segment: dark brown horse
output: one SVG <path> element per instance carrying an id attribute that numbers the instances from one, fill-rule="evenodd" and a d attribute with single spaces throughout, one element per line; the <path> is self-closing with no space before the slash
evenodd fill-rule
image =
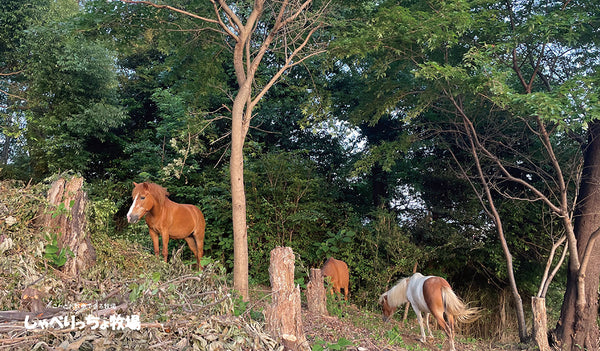
<path id="1" fill-rule="evenodd" d="M 200 261 L 203 255 L 203 243 L 205 232 L 205 220 L 203 214 L 196 206 L 188 204 L 181 204 L 171 201 L 168 197 L 169 193 L 161 186 L 150 182 L 146 182 L 138 184 L 134 182 L 134 187 L 132 194 L 133 202 L 127 214 L 128 223 L 135 223 L 144 217 L 149 229 L 149 233 L 153 242 L 155 256 L 159 256 L 159 234 L 162 239 L 162 252 L 163 258 L 167 263 L 169 239 L 185 239 L 197 260 L 198 267 L 201 268 Z"/>

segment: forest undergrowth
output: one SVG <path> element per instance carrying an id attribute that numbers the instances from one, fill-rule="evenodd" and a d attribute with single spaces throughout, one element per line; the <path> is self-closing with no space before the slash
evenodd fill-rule
<path id="1" fill-rule="evenodd" d="M 266 332 L 262 310 L 271 301 L 268 287 L 253 286 L 251 302 L 244 302 L 231 290 L 231 277 L 220 263 L 205 258 L 203 271 L 197 271 L 192 263 L 182 259 L 182 247 L 171 252 L 168 263 L 159 260 L 135 243 L 110 237 L 106 231 L 92 230 L 91 238 L 96 251 L 96 264 L 78 277 L 67 276 L 60 268 L 70 253 L 56 247 L 56 238 L 46 229 L 36 227 L 36 218 L 44 208 L 46 186 L 5 181 L 0 183 L 0 349 L 23 350 L 143 350 L 151 349 L 172 350 L 282 350 L 283 346 Z M 436 337 L 425 344 L 418 342 L 419 329 L 414 319 L 404 322 L 399 317 L 391 323 L 384 324 L 377 313 L 334 299 L 329 300 L 330 316 L 314 316 L 303 309 L 303 324 L 311 350 L 435 350 L 448 348 L 445 336 L 438 328 L 434 332 Z M 517 347 L 457 337 L 458 349 L 471 350 L 513 349 Z M 30 311 L 52 313 L 49 324 L 42 324 L 36 319 L 17 320 L 14 316 Z M 37 307 L 31 303 L 31 291 L 36 292 Z M 91 214 L 89 221 L 100 221 Z M 89 228 L 100 227 L 97 222 Z"/>

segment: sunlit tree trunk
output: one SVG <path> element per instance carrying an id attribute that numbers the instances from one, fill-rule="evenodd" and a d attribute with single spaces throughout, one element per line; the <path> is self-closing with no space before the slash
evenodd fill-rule
<path id="1" fill-rule="evenodd" d="M 312 41 L 313 34 L 325 23 L 322 22 L 328 3 L 323 4 L 319 7 L 312 7 L 312 0 L 268 2 L 264 0 L 254 0 L 251 5 L 245 2 L 228 4 L 225 0 L 209 0 L 214 10 L 214 17 L 209 18 L 175 7 L 142 0 L 120 0 L 127 3 L 143 4 L 180 13 L 202 22 L 214 25 L 216 30 L 233 42 L 233 65 L 238 88 L 231 111 L 232 116 L 230 169 L 232 198 L 232 215 L 234 238 L 234 287 L 246 302 L 249 298 L 248 289 L 248 261 L 246 203 L 244 183 L 243 147 L 250 125 L 254 108 L 274 84 L 292 67 L 302 63 L 306 59 L 325 51 L 323 45 Z M 261 64 L 264 54 L 272 51 L 282 59 L 277 65 L 270 63 Z M 272 73 L 261 76 L 264 80 L 259 83 L 255 80 L 261 65 L 271 65 Z M 239 17 L 239 6 L 251 6 L 251 10 L 247 16 Z M 267 31 L 253 37 L 262 22 L 270 24 Z"/>
<path id="2" fill-rule="evenodd" d="M 243 148 L 247 130 L 245 125 L 244 110 L 250 91 L 250 84 L 244 84 L 239 92 L 234 102 L 232 113 L 232 124 L 230 168 L 232 203 L 232 215 L 234 239 L 234 288 L 242 296 L 244 300 L 248 300 L 249 296 L 248 287 L 248 257 L 247 234 L 246 199 L 244 181 L 244 161 Z"/>

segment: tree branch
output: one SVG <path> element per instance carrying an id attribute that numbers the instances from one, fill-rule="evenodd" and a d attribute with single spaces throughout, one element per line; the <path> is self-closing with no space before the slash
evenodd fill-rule
<path id="1" fill-rule="evenodd" d="M 143 4 L 151 6 L 157 8 L 162 9 L 166 9 L 183 14 L 187 15 L 187 16 L 207 22 L 216 24 L 220 23 L 216 20 L 200 16 L 184 10 L 168 5 L 161 5 L 150 1 L 138 0 L 119 0 L 122 2 L 132 4 Z"/>

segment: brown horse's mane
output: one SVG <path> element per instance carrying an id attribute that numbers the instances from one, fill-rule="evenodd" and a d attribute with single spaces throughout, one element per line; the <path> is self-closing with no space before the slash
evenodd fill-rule
<path id="1" fill-rule="evenodd" d="M 155 183 L 149 182 L 145 182 L 151 195 L 158 201 L 161 206 L 164 204 L 165 200 L 170 195 L 168 191 L 163 187 Z"/>

